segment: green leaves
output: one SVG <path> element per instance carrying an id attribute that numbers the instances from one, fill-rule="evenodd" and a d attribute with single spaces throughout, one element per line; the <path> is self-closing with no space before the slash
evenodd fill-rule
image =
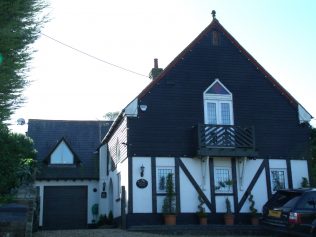
<path id="1" fill-rule="evenodd" d="M 36 165 L 33 159 L 35 158 L 36 152 L 33 148 L 33 144 L 31 139 L 22 134 L 17 134 L 9 132 L 5 126 L 0 124 L 0 184 L 0 196 L 10 193 L 11 189 L 16 187 L 23 182 L 31 182 L 34 175 Z"/>
<path id="2" fill-rule="evenodd" d="M 41 27 L 44 22 L 44 19 L 37 16 L 45 6 L 43 0 L 1 0 L 0 3 L 0 123 L 2 123 L 10 118 L 10 116 L 23 102 L 22 94 L 23 90 L 28 84 L 27 77 L 27 73 L 29 69 L 29 63 L 32 57 L 33 49 L 32 51 L 31 44 L 38 38 Z"/>

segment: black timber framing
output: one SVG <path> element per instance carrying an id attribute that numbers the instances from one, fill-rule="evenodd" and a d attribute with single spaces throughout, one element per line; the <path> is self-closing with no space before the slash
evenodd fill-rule
<path id="1" fill-rule="evenodd" d="M 292 172 L 291 164 L 291 160 L 290 159 L 286 159 L 287 175 L 288 182 L 288 186 L 291 190 L 293 187 Z"/>
<path id="2" fill-rule="evenodd" d="M 234 197 L 233 195 L 234 203 L 234 212 L 238 214 L 239 212 L 236 204 L 238 203 L 238 197 L 237 180 L 237 172 L 236 168 L 237 170 L 236 163 L 236 158 L 232 158 L 231 160 L 232 170 L 233 189 Z"/>
<path id="3" fill-rule="evenodd" d="M 177 214 L 181 212 L 180 197 L 180 181 L 179 164 L 180 159 L 179 157 L 175 157 L 175 184 L 176 200 L 176 212 Z"/>
<path id="4" fill-rule="evenodd" d="M 128 186 L 129 184 L 128 193 L 128 213 L 133 213 L 133 177 L 133 162 L 132 157 L 128 157 L 128 171 L 129 175 L 128 176 Z"/>
<path id="5" fill-rule="evenodd" d="M 214 163 L 213 158 L 209 158 L 209 165 L 210 181 L 210 187 L 211 193 L 210 191 L 211 197 L 211 209 L 210 209 L 212 213 L 216 213 L 216 208 L 215 201 L 216 203 L 215 196 L 215 188 L 214 171 Z"/>
<path id="6" fill-rule="evenodd" d="M 212 205 L 211 203 L 199 186 L 184 164 L 181 160 L 182 159 L 178 159 L 179 166 L 187 177 L 196 190 L 198 194 L 202 198 L 206 205 L 211 211 L 212 209 Z"/>
<path id="7" fill-rule="evenodd" d="M 269 159 L 264 159 L 264 161 L 263 161 L 265 165 L 266 179 L 266 184 L 268 199 L 270 199 L 272 195 L 271 187 L 270 174 L 270 170 Z"/>
<path id="8" fill-rule="evenodd" d="M 151 157 L 151 169 L 152 185 L 152 213 L 157 213 L 157 198 L 156 175 L 156 161 L 155 157 Z"/>
<path id="9" fill-rule="evenodd" d="M 265 162 L 263 159 L 263 161 L 259 167 L 253 178 L 241 199 L 239 203 L 238 202 L 238 207 L 237 209 L 239 213 L 240 211 L 248 197 L 252 190 L 259 178 L 265 167 Z"/>

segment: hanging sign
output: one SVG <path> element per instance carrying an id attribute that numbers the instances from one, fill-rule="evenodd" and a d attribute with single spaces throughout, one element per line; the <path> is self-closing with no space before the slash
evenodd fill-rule
<path id="1" fill-rule="evenodd" d="M 148 185 L 148 181 L 144 179 L 141 179 L 137 180 L 136 184 L 138 188 L 141 188 L 142 189 L 147 187 Z"/>

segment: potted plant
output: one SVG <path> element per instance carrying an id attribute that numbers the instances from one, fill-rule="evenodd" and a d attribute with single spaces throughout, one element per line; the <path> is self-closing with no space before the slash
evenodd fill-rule
<path id="1" fill-rule="evenodd" d="M 250 193 L 248 200 L 250 202 L 249 211 L 250 209 L 251 219 L 251 224 L 254 225 L 258 225 L 259 223 L 258 215 L 257 210 L 254 206 L 255 206 L 255 202 L 253 198 L 253 195 Z"/>
<path id="2" fill-rule="evenodd" d="M 166 196 L 163 203 L 162 210 L 162 211 L 164 215 L 164 220 L 166 225 L 175 225 L 176 223 L 176 211 L 175 195 L 173 179 L 173 175 L 174 174 L 170 173 L 167 175 L 166 184 Z"/>
<path id="3" fill-rule="evenodd" d="M 231 203 L 228 197 L 227 196 L 225 200 L 226 208 L 226 213 L 224 215 L 224 220 L 226 225 L 233 225 L 234 223 L 234 216 L 231 209 Z"/>
<path id="4" fill-rule="evenodd" d="M 203 207 L 204 203 L 205 203 L 200 195 L 198 197 L 199 202 L 197 214 L 199 218 L 199 221 L 200 225 L 207 225 L 207 215 L 205 211 L 205 208 Z"/>

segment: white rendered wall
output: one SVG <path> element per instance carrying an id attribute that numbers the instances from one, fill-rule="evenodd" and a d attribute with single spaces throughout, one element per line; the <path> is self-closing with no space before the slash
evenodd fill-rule
<path id="1" fill-rule="evenodd" d="M 35 184 L 36 187 L 39 187 L 40 193 L 40 211 L 39 222 L 39 226 L 43 226 L 43 209 L 44 191 L 44 187 L 47 186 L 87 186 L 88 193 L 87 202 L 87 216 L 88 224 L 91 224 L 93 219 L 92 210 L 91 212 L 92 207 L 94 204 L 99 202 L 98 198 L 99 194 L 99 190 L 98 181 L 56 181 L 52 180 L 50 181 L 36 181 Z M 97 192 L 93 192 L 93 189 L 97 189 Z"/>
<path id="2" fill-rule="evenodd" d="M 206 197 L 210 197 L 210 192 L 209 163 L 209 159 L 202 160 L 202 159 L 185 158 L 181 158 L 181 160 L 189 171 L 192 176 L 195 180 L 206 196 Z M 198 198 L 198 194 L 194 187 L 190 181 L 180 167 L 180 191 L 181 201 L 180 199 L 181 205 L 180 203 L 181 212 L 197 212 L 199 203 Z M 210 212 L 210 210 L 204 205 L 206 212 Z"/>
<path id="3" fill-rule="evenodd" d="M 107 213 L 107 203 L 105 198 L 101 198 L 101 192 L 103 192 L 103 183 L 105 182 L 106 186 L 107 184 L 106 168 L 107 160 L 107 147 L 106 145 L 102 145 L 99 150 L 99 192 L 100 190 L 99 194 L 98 199 L 99 197 L 99 214 L 103 214 Z M 106 188 L 104 192 L 108 191 L 106 190 Z"/>
<path id="4" fill-rule="evenodd" d="M 172 157 L 157 157 L 156 160 L 156 168 L 161 167 L 171 167 L 175 168 L 175 159 Z M 162 212 L 162 207 L 163 201 L 165 196 L 157 196 L 157 212 L 160 213 Z"/>
<path id="5" fill-rule="evenodd" d="M 132 180 L 133 186 L 133 212 L 136 213 L 151 213 L 152 211 L 152 189 L 151 168 L 151 158 L 149 157 L 133 157 L 132 159 L 133 163 L 132 168 L 133 166 L 133 182 Z M 136 184 L 137 180 L 142 179 L 140 178 L 147 180 L 149 185 L 145 188 L 139 188 Z M 144 175 L 142 178 L 140 175 L 140 167 L 144 165 Z"/>
<path id="6" fill-rule="evenodd" d="M 308 165 L 306 160 L 291 160 L 292 177 L 293 187 L 294 188 L 300 188 L 301 186 L 302 178 L 304 177 L 308 179 L 309 179 L 308 169 Z"/>

